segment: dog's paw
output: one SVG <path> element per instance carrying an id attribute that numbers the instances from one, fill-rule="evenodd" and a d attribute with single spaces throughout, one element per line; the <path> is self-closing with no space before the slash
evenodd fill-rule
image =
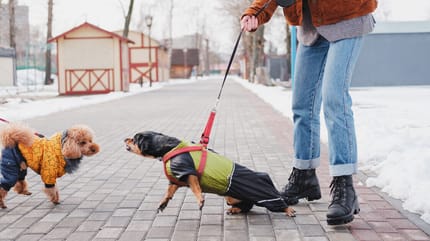
<path id="1" fill-rule="evenodd" d="M 48 188 L 44 188 L 44 191 L 48 198 L 52 203 L 57 205 L 57 204 L 61 203 L 59 201 L 59 193 L 57 187 L 53 186 L 55 187 Z"/>
<path id="2" fill-rule="evenodd" d="M 229 208 L 227 211 L 227 214 L 230 215 L 238 214 L 241 213 L 241 209 L 237 207 L 231 207 L 233 208 Z"/>
<path id="3" fill-rule="evenodd" d="M 198 204 L 199 206 L 199 210 L 203 210 L 202 209 L 204 206 L 205 200 L 203 197 L 201 200 L 200 199 Z"/>
<path id="4" fill-rule="evenodd" d="M 0 187 L 0 208 L 4 209 L 7 208 L 6 203 L 5 205 L 5 200 L 7 195 L 7 191 Z"/>
<path id="5" fill-rule="evenodd" d="M 295 217 L 296 215 L 295 216 L 296 211 L 292 208 L 290 207 L 288 207 L 284 209 L 284 213 L 285 212 L 287 216 L 291 217 Z"/>
<path id="6" fill-rule="evenodd" d="M 27 195 L 31 195 L 32 193 L 28 191 L 28 185 L 26 181 L 24 180 L 19 180 L 21 181 L 17 181 L 17 182 L 14 186 L 13 190 L 18 194 Z"/>
<path id="7" fill-rule="evenodd" d="M 157 213 L 161 212 L 165 211 L 164 210 L 167 206 L 169 202 L 172 198 L 167 197 L 165 198 L 161 201 L 157 210 Z"/>

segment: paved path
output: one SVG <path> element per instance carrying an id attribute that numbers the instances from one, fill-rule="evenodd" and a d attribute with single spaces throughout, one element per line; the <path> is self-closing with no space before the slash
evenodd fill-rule
<path id="1" fill-rule="evenodd" d="M 30 188 L 33 193 L 30 197 L 18 196 L 10 191 L 7 201 L 9 208 L 0 212 L 0 240 L 137 240 L 214 241 L 218 240 L 235 241 L 306 240 L 310 241 L 337 240 L 430 240 L 428 224 L 418 222 L 418 226 L 408 219 L 419 220 L 415 216 L 396 208 L 396 203 L 385 199 L 383 195 L 360 184 L 360 176 L 355 178 L 362 211 L 350 225 L 330 227 L 326 225 L 325 216 L 327 206 L 330 178 L 327 171 L 327 153 L 322 151 L 323 164 L 318 170 L 324 199 L 309 203 L 304 201 L 295 206 L 297 217 L 291 218 L 256 207 L 249 214 L 232 216 L 225 214 L 226 207 L 221 197 L 207 193 L 204 209 L 199 211 L 191 191 L 184 188 L 179 191 L 163 213 L 156 214 L 157 205 L 167 186 L 160 162 L 141 158 L 126 152 L 122 140 L 138 131 L 152 130 L 187 139 L 198 141 L 219 90 L 221 78 L 213 80 L 203 80 L 195 83 L 168 86 L 158 90 L 109 102 L 66 111 L 28 120 L 29 124 L 41 132 L 49 135 L 58 130 L 62 130 L 74 123 L 85 123 L 93 127 L 97 135 L 96 139 L 102 146 L 102 152 L 94 157 L 86 158 L 78 173 L 65 176 L 58 181 L 62 201 L 61 205 L 55 206 L 46 201 L 39 178 L 31 170 L 29 176 Z M 292 122 L 234 81 L 227 81 L 209 145 L 217 151 L 255 170 L 269 172 L 279 189 L 285 185 L 291 169 L 292 149 Z"/>

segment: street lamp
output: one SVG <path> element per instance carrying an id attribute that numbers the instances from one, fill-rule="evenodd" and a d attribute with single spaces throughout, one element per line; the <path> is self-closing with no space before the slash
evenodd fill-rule
<path id="1" fill-rule="evenodd" d="M 153 17 L 150 15 L 146 15 L 145 17 L 145 21 L 149 31 L 148 32 L 148 37 L 149 43 L 148 47 L 149 49 L 148 53 L 149 71 L 149 86 L 152 87 L 152 60 L 151 55 L 152 57 L 151 40 L 151 29 Z"/>

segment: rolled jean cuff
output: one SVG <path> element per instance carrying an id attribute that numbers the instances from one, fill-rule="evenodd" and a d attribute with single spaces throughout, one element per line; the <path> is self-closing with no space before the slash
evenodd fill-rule
<path id="1" fill-rule="evenodd" d="M 319 167 L 320 163 L 320 159 L 319 157 L 317 158 L 308 160 L 294 159 L 293 164 L 294 167 L 300 170 L 303 170 L 314 169 L 318 167 Z"/>
<path id="2" fill-rule="evenodd" d="M 357 164 L 355 163 L 351 163 L 353 164 L 345 164 L 337 165 L 333 165 L 329 167 L 330 175 L 333 176 L 337 176 L 352 175 L 357 173 Z"/>

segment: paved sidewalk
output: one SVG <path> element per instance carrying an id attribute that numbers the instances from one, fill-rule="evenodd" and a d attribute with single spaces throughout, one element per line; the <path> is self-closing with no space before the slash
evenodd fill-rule
<path id="1" fill-rule="evenodd" d="M 235 241 L 306 240 L 310 241 L 337 240 L 341 241 L 358 240 L 429 240 L 429 225 L 422 222 L 414 215 L 397 208 L 398 204 L 376 190 L 365 187 L 360 180 L 364 179 L 365 175 L 358 175 L 355 180 L 362 211 L 351 224 L 340 226 L 326 226 L 325 215 L 328 206 L 330 178 L 328 174 L 326 147 L 322 148 L 322 166 L 317 170 L 323 192 L 323 199 L 313 202 L 303 201 L 296 205 L 297 217 L 291 218 L 279 213 L 272 213 L 256 206 L 248 215 L 226 215 L 223 197 L 207 194 L 204 208 L 200 212 L 190 190 L 184 188 L 180 189 L 163 213 L 156 214 L 157 206 L 168 185 L 160 162 L 141 158 L 124 150 L 123 139 L 141 130 L 154 130 L 185 139 L 198 141 L 210 111 L 214 104 L 221 83 L 220 79 L 202 80 L 191 84 L 171 85 L 158 90 L 108 102 L 32 119 L 27 122 L 38 131 L 47 135 L 76 123 L 85 123 L 93 127 L 96 133 L 96 140 L 103 148 L 98 155 L 84 160 L 80 170 L 76 174 L 63 176 L 58 182 L 62 204 L 55 206 L 45 200 L 39 176 L 30 171 L 29 177 L 30 189 L 33 193 L 30 197 L 18 196 L 11 191 L 7 199 L 8 209 L 0 211 L 0 240 L 137 240 L 214 241 L 218 240 Z M 284 186 L 291 170 L 292 150 L 292 122 L 236 82 L 228 80 L 218 110 L 209 145 L 219 152 L 255 170 L 269 172 L 279 189 Z"/>

